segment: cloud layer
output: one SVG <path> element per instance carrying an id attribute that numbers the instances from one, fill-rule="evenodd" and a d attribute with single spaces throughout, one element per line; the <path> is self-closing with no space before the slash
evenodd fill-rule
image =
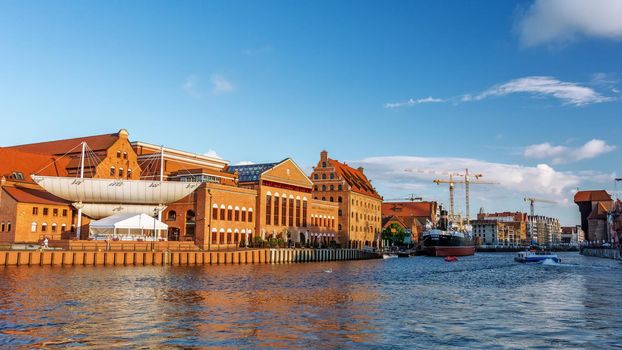
<path id="1" fill-rule="evenodd" d="M 578 36 L 587 36 L 621 40 L 622 36 L 622 1 L 616 0 L 536 0 L 524 13 L 519 20 L 517 28 L 520 36 L 521 43 L 525 46 L 534 46 L 551 43 L 565 43 L 573 40 Z"/>
<path id="2" fill-rule="evenodd" d="M 523 152 L 524 157 L 535 159 L 549 159 L 555 164 L 565 163 L 594 158 L 607 153 L 614 151 L 617 146 L 609 145 L 604 141 L 597 139 L 592 139 L 580 147 L 575 148 L 557 145 L 557 146 L 547 142 L 546 143 L 530 145 L 525 148 Z"/>
<path id="3" fill-rule="evenodd" d="M 195 75 L 191 75 L 187 77 L 182 87 L 185 92 L 190 96 L 199 99 L 205 97 L 209 95 L 218 95 L 231 92 L 235 90 L 233 83 L 226 79 L 222 76 L 218 74 L 213 74 L 210 80 L 211 85 L 209 89 L 205 90 L 201 87 L 201 83 L 199 78 Z"/>
<path id="4" fill-rule="evenodd" d="M 400 102 L 386 103 L 383 107 L 391 109 L 414 106 L 425 103 L 435 103 L 450 102 L 455 103 L 479 101 L 496 96 L 505 96 L 513 94 L 527 94 L 538 98 L 549 97 L 555 98 L 567 105 L 582 106 L 591 104 L 607 102 L 615 100 L 615 98 L 603 95 L 592 88 L 578 83 L 562 81 L 550 76 L 527 76 L 493 86 L 480 93 L 474 94 L 466 94 L 459 97 L 449 98 L 441 98 L 429 97 L 417 99 L 412 98 L 406 101 Z M 614 92 L 618 91 L 611 86 L 615 81 L 609 79 L 609 89 Z M 598 78 L 601 80 L 607 75 L 595 75 L 595 79 Z M 593 85 L 603 85 L 601 82 Z"/>

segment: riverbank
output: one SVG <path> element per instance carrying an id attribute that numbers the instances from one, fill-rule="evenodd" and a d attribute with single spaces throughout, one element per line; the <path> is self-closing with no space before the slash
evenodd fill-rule
<path id="1" fill-rule="evenodd" d="M 198 251 L 186 252 L 156 251 L 157 252 L 145 251 L 35 251 L 0 251 L 0 266 L 72 266 L 77 265 L 100 266 L 113 266 L 168 265 L 176 266 L 185 265 L 244 264 L 262 264 L 295 263 L 325 261 L 358 260 L 378 258 L 378 254 L 352 249 L 255 249 L 251 250 L 202 252 Z"/>
<path id="2" fill-rule="evenodd" d="M 587 256 L 605 258 L 611 259 L 622 260 L 622 255 L 620 254 L 620 250 L 611 248 L 584 248 L 581 250 L 581 254 Z"/>
<path id="3" fill-rule="evenodd" d="M 525 251 L 529 247 L 477 247 L 475 252 L 488 252 L 492 253 L 497 252 L 516 252 Z M 580 250 L 576 247 L 554 247 L 552 248 L 547 248 L 547 250 L 555 252 L 577 252 Z"/>

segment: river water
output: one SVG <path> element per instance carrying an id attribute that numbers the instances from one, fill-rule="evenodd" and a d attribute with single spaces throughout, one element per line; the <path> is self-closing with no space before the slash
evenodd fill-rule
<path id="1" fill-rule="evenodd" d="M 438 258 L 421 257 L 380 260 L 274 265 L 250 265 L 161 267 L 0 267 L 0 348 L 64 348 L 69 346 L 95 348 L 293 348 L 316 349 L 366 348 L 370 349 L 453 348 L 513 349 L 518 348 L 622 348 L 622 264 L 612 260 L 584 257 L 574 253 L 561 253 L 563 264 L 551 266 L 513 263 L 513 254 L 483 253 L 449 264 Z"/>

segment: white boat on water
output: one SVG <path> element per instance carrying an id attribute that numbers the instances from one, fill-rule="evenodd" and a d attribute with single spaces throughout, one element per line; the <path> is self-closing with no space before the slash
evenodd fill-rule
<path id="1" fill-rule="evenodd" d="M 523 263 L 538 262 L 545 262 L 547 259 L 556 263 L 560 263 L 561 259 L 557 255 L 544 252 L 524 251 L 518 253 L 515 258 L 515 261 Z"/>
<path id="2" fill-rule="evenodd" d="M 383 259 L 398 258 L 398 255 L 394 253 L 383 253 Z"/>

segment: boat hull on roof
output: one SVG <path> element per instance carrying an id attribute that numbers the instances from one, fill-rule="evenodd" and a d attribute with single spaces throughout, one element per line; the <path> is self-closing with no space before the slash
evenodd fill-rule
<path id="1" fill-rule="evenodd" d="M 88 203 L 82 203 L 82 213 L 87 216 L 93 219 L 99 219 L 118 214 L 145 214 L 153 217 L 155 211 L 162 211 L 167 207 L 162 207 L 158 205 L 126 204 Z M 73 203 L 73 207 L 79 208 L 81 204 L 77 203 Z"/>
<path id="2" fill-rule="evenodd" d="M 43 176 L 31 175 L 33 181 L 50 193 L 63 199 L 74 202 L 91 203 L 112 203 L 135 204 L 168 204 L 179 200 L 190 194 L 200 186 L 201 182 L 190 182 L 130 180 L 88 178 L 82 179 L 78 178 Z"/>

